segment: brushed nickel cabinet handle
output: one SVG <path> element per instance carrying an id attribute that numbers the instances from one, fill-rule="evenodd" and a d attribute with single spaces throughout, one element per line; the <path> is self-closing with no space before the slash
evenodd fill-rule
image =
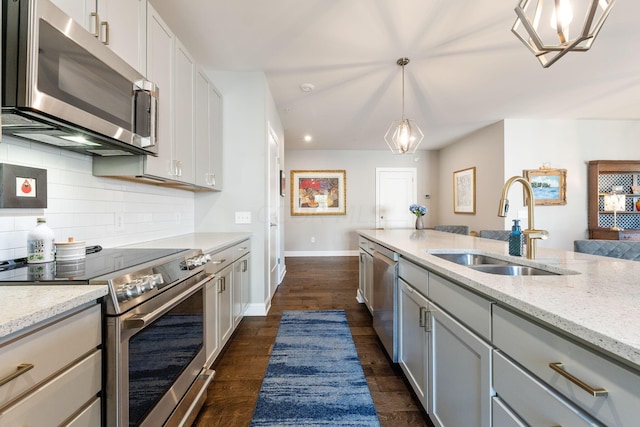
<path id="1" fill-rule="evenodd" d="M 426 311 L 426 308 L 424 307 L 420 307 L 419 310 L 419 326 L 424 328 L 426 323 L 425 321 L 425 317 L 424 315 Z"/>
<path id="2" fill-rule="evenodd" d="M 549 363 L 549 367 L 556 372 L 591 395 L 595 397 L 602 397 L 608 395 L 608 390 L 601 388 L 595 388 L 591 386 L 583 381 L 564 370 L 564 364 L 560 362 L 553 362 Z"/>
<path id="3" fill-rule="evenodd" d="M 431 314 L 430 310 L 426 309 L 425 312 L 425 331 L 430 333 L 431 332 L 432 332 L 431 318 Z"/>
<path id="4" fill-rule="evenodd" d="M 108 21 L 102 21 L 100 24 L 101 31 L 100 32 L 100 36 L 99 38 L 101 42 L 105 45 L 109 45 L 109 25 Z M 103 36 L 104 33 L 104 38 Z"/>
<path id="5" fill-rule="evenodd" d="M 100 21 L 98 13 L 94 12 L 90 13 L 90 15 L 92 19 L 92 23 L 91 27 L 94 31 L 91 31 L 91 35 L 97 38 L 99 37 Z"/>
<path id="6" fill-rule="evenodd" d="M 33 366 L 35 365 L 28 363 L 25 363 L 18 365 L 16 371 L 1 379 L 0 380 L 0 386 L 2 386 L 8 383 L 14 379 L 20 376 L 35 367 Z"/>

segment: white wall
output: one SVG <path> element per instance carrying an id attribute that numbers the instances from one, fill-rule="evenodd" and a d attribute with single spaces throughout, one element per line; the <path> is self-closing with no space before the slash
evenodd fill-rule
<path id="1" fill-rule="evenodd" d="M 252 233 L 251 264 L 250 311 L 255 314 L 265 309 L 268 302 L 268 279 L 267 238 L 269 227 L 267 190 L 269 185 L 266 179 L 268 167 L 267 123 L 270 122 L 281 142 L 283 138 L 283 131 L 263 72 L 234 72 L 213 70 L 206 73 L 222 95 L 223 99 L 224 189 L 219 193 L 201 193 L 196 195 L 195 224 L 195 232 L 235 232 L 240 231 Z M 251 212 L 252 224 L 235 224 L 235 214 L 239 211 Z"/>
<path id="2" fill-rule="evenodd" d="M 503 122 L 499 122 L 477 131 L 465 138 L 439 151 L 439 173 L 438 184 L 440 197 L 437 202 L 439 224 L 466 225 L 470 226 L 471 230 L 478 231 L 482 229 L 503 229 L 503 220 L 497 214 L 501 188 L 504 181 L 504 129 Z M 476 214 L 455 214 L 453 206 L 453 172 L 476 166 Z"/>
<path id="3" fill-rule="evenodd" d="M 48 225 L 53 229 L 57 241 L 66 241 L 69 236 L 90 245 L 100 245 L 104 247 L 112 247 L 193 232 L 194 194 L 189 192 L 92 176 L 92 157 L 36 143 L 27 142 L 3 135 L 0 147 L 0 162 L 38 168 L 47 169 L 48 193 L 48 207 L 43 209 L 0 209 L 0 260 L 12 259 L 26 256 L 26 239 L 28 231 L 35 226 L 37 217 L 46 216 Z M 122 230 L 117 228 L 115 222 L 116 213 L 122 216 L 124 223 Z"/>
<path id="4" fill-rule="evenodd" d="M 416 167 L 418 174 L 418 203 L 428 206 L 429 212 L 425 217 L 425 226 L 430 227 L 434 222 L 434 200 L 438 199 L 436 182 L 437 176 L 436 152 L 420 151 L 413 155 L 393 155 L 389 150 L 377 151 L 286 150 L 286 177 L 290 185 L 290 170 L 346 170 L 346 215 L 316 216 L 290 216 L 290 190 L 287 195 L 285 210 L 285 254 L 289 256 L 304 255 L 314 256 L 333 255 L 352 255 L 357 254 L 358 243 L 355 231 L 359 229 L 375 228 L 375 184 L 377 167 Z M 427 193 L 431 196 L 430 200 L 423 198 Z M 311 237 L 315 237 L 315 243 L 311 243 Z"/>
<path id="5" fill-rule="evenodd" d="M 521 175 L 524 169 L 536 169 L 547 161 L 552 168 L 567 169 L 567 204 L 563 206 L 535 206 L 535 222 L 536 228 L 549 230 L 550 234 L 549 240 L 539 242 L 539 246 L 569 250 L 573 250 L 573 240 L 588 238 L 587 185 L 587 162 L 591 160 L 617 160 L 640 159 L 640 122 L 620 120 L 538 120 L 510 119 L 505 121 L 505 180 L 512 175 Z M 522 197 L 519 193 L 509 199 L 520 203 L 512 208 L 513 213 L 522 203 Z M 511 225 L 512 214 L 505 224 Z"/>
<path id="6" fill-rule="evenodd" d="M 547 162 L 551 168 L 567 169 L 567 204 L 550 206 L 537 205 L 534 210 L 536 228 L 550 231 L 550 238 L 537 244 L 541 247 L 573 250 L 573 240 L 587 238 L 587 161 L 592 160 L 620 160 L 640 158 L 640 122 L 617 120 L 553 120 L 507 119 L 476 132 L 441 150 L 439 182 L 440 191 L 443 195 L 439 213 L 440 221 L 470 225 L 472 230 L 491 229 L 509 229 L 514 218 L 521 218 L 524 229 L 527 223 L 527 214 L 521 186 L 516 183 L 509 192 L 510 210 L 506 218 L 497 217 L 497 207 L 504 182 L 511 176 L 523 176 L 523 170 L 537 169 Z M 452 171 L 476 166 L 477 190 L 477 207 L 475 215 L 453 215 L 451 190 Z"/>

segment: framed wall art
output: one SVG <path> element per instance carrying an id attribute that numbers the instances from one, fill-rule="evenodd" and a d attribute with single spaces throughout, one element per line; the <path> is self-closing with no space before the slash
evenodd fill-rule
<path id="1" fill-rule="evenodd" d="M 524 170 L 523 175 L 532 186 L 535 201 L 535 205 L 566 205 L 566 169 L 555 169 L 544 167 L 536 170 Z M 525 196 L 525 205 L 527 204 L 526 195 Z"/>
<path id="2" fill-rule="evenodd" d="M 476 168 L 474 167 L 473 167 L 453 172 L 453 195 L 454 213 L 475 214 L 476 208 L 476 189 L 475 176 Z"/>
<path id="3" fill-rule="evenodd" d="M 346 174 L 345 170 L 292 170 L 290 174 L 291 188 L 291 215 L 346 215 Z"/>
<path id="4" fill-rule="evenodd" d="M 282 170 L 280 170 L 280 195 L 281 197 L 285 197 L 286 180 L 285 176 L 285 172 Z"/>

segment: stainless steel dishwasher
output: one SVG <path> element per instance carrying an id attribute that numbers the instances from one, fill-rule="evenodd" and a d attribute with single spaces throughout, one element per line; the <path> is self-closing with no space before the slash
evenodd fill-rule
<path id="1" fill-rule="evenodd" d="M 373 311 L 373 326 L 387 353 L 393 362 L 397 362 L 397 351 L 398 347 L 397 342 L 398 337 L 397 330 L 398 323 L 397 316 L 397 270 L 398 254 L 387 248 L 373 242 L 371 246 L 374 252 L 373 266 L 374 264 L 372 305 Z"/>

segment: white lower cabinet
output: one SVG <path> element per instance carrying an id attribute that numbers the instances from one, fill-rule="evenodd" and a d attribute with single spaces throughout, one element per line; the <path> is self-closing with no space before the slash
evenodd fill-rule
<path id="1" fill-rule="evenodd" d="M 370 241 L 361 237 L 359 238 L 359 288 L 358 290 L 360 301 L 365 303 L 370 312 L 372 312 L 373 273 L 373 256 L 369 245 Z"/>
<path id="2" fill-rule="evenodd" d="M 399 290 L 399 332 L 400 336 L 398 354 L 398 360 L 401 367 L 422 405 L 426 409 L 429 396 L 428 389 L 428 347 L 429 333 L 427 319 L 428 300 L 416 290 L 400 278 L 398 282 Z"/>
<path id="3" fill-rule="evenodd" d="M 101 305 L 94 304 L 25 333 L 21 336 L 0 346 L 0 426 L 28 426 L 32 427 L 58 425 L 89 426 L 100 425 L 100 395 L 102 387 L 102 355 L 100 347 L 102 339 Z"/>
<path id="4" fill-rule="evenodd" d="M 248 292 L 250 284 L 249 268 L 250 254 L 247 254 L 234 262 L 233 267 L 233 316 L 233 323 L 235 329 L 242 319 L 248 303 Z"/>
<path id="5" fill-rule="evenodd" d="M 437 306 L 431 302 L 429 306 L 431 333 L 429 356 L 429 389 L 431 393 L 428 410 L 431 419 L 437 427 L 451 427 L 466 426 L 491 427 L 491 398 L 493 394 L 491 383 L 492 347 Z"/>
<path id="6" fill-rule="evenodd" d="M 639 426 L 640 413 L 639 372 L 619 364 L 596 351 L 573 341 L 567 337 L 549 329 L 530 319 L 499 306 L 494 308 L 493 317 L 494 344 L 507 358 L 511 365 L 500 359 L 500 367 L 516 366 L 510 371 L 529 373 L 533 381 L 550 390 L 551 394 L 561 396 L 571 412 L 589 414 L 582 416 L 582 424 L 566 422 L 562 425 L 605 425 L 611 427 Z M 535 388 L 531 386 L 527 391 L 520 390 L 518 394 L 527 397 L 517 409 L 506 396 L 501 397 L 518 412 L 540 410 L 538 403 L 529 394 L 533 395 Z M 496 385 L 496 392 L 501 396 L 504 383 L 496 364 L 494 377 Z M 523 380 L 523 384 L 529 384 Z"/>
<path id="7" fill-rule="evenodd" d="M 492 399 L 492 423 L 493 427 L 528 427 L 528 425 L 513 412 L 500 397 L 494 396 Z"/>
<path id="8" fill-rule="evenodd" d="M 205 292 L 205 349 L 207 357 L 207 367 L 214 362 L 242 319 L 248 303 L 249 294 L 250 248 L 250 240 L 246 240 L 231 247 L 209 253 L 212 258 L 207 267 L 208 272 L 212 273 L 216 276 L 206 285 Z"/>
<path id="9" fill-rule="evenodd" d="M 497 350 L 494 356 L 494 386 L 498 395 L 527 425 L 538 426 L 602 427 L 604 425 L 590 417 L 551 388 L 534 377 L 509 360 Z M 494 422 L 495 427 L 502 425 Z"/>

